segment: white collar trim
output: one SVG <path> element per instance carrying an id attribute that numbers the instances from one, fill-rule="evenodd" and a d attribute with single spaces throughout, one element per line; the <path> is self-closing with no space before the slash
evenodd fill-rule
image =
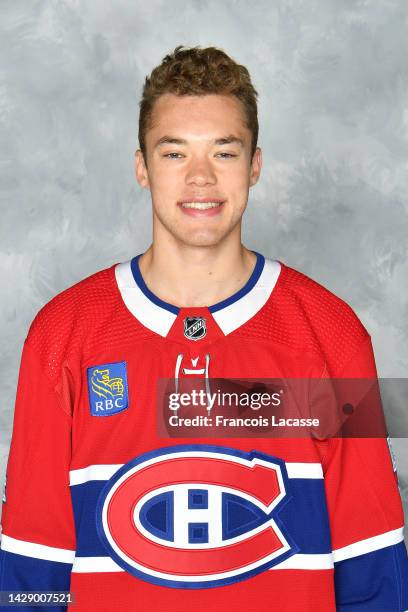
<path id="1" fill-rule="evenodd" d="M 144 294 L 136 283 L 133 276 L 131 268 L 131 261 L 127 261 L 116 265 L 115 270 L 116 281 L 123 300 L 128 309 L 144 326 L 162 336 L 166 337 L 177 316 L 177 315 L 157 305 L 153 302 Z"/>
<path id="2" fill-rule="evenodd" d="M 265 258 L 265 263 L 261 275 L 253 288 L 248 293 L 238 300 L 222 309 L 212 313 L 215 320 L 225 335 L 230 333 L 244 324 L 251 318 L 265 305 L 275 286 L 281 270 L 281 265 L 279 261 Z"/>
<path id="3" fill-rule="evenodd" d="M 225 335 L 229 334 L 244 324 L 250 319 L 265 305 L 275 286 L 281 271 L 281 265 L 279 261 L 265 258 L 265 263 L 259 279 L 251 290 L 241 298 L 229 305 L 212 313 L 214 319 Z M 128 309 L 145 327 L 166 338 L 177 316 L 177 315 L 151 301 L 138 286 L 134 279 L 131 268 L 131 260 L 115 265 L 115 275 L 117 284 L 123 300 Z"/>

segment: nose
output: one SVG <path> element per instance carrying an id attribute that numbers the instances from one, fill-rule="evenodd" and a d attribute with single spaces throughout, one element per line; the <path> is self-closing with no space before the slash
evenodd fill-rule
<path id="1" fill-rule="evenodd" d="M 194 184 L 198 186 L 204 186 L 208 184 L 216 184 L 216 176 L 213 168 L 210 161 L 206 158 L 203 157 L 197 158 L 192 158 L 188 167 L 187 172 L 185 179 L 187 184 Z"/>

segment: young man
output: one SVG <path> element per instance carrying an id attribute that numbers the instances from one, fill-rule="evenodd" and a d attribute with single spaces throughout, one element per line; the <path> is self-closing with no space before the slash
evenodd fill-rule
<path id="1" fill-rule="evenodd" d="M 196 379 L 208 387 L 212 379 L 263 378 L 375 378 L 376 372 L 370 336 L 346 303 L 300 272 L 242 246 L 241 225 L 250 187 L 256 183 L 261 171 L 256 96 L 248 72 L 219 49 L 177 48 L 146 78 L 140 112 L 139 149 L 136 154 L 136 174 L 139 185 L 150 190 L 153 208 L 153 243 L 145 253 L 93 275 L 58 295 L 39 312 L 30 329 L 23 350 L 3 510 L 0 585 L 1 590 L 72 590 L 76 611 L 154 610 L 325 611 L 336 610 L 399 611 L 408 609 L 408 560 L 403 538 L 403 511 L 386 439 L 242 437 L 207 438 L 203 427 L 195 437 L 173 438 L 158 430 L 157 392 L 159 379 L 174 379 L 175 387 Z"/>

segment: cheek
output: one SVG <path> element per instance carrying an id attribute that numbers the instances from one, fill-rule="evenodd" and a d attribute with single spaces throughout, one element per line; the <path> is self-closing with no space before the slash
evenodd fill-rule
<path id="1" fill-rule="evenodd" d="M 180 185 L 180 180 L 175 179 L 174 172 L 160 172 L 154 175 L 153 180 L 150 181 L 150 191 L 153 207 L 160 216 L 167 219 L 176 213 L 176 204 L 181 192 Z"/>
<path id="2" fill-rule="evenodd" d="M 249 186 L 249 178 L 246 173 L 247 172 L 243 171 L 228 178 L 224 185 L 226 191 L 233 200 L 238 204 L 245 204 L 248 196 Z"/>
<path id="3" fill-rule="evenodd" d="M 153 172 L 151 177 L 150 182 L 154 189 L 159 190 L 163 190 L 165 194 L 170 188 L 178 186 L 183 180 L 183 175 L 177 168 L 164 165 Z"/>
<path id="4" fill-rule="evenodd" d="M 242 163 L 238 163 L 230 166 L 220 170 L 219 177 L 220 181 L 227 185 L 234 191 L 241 192 L 246 189 L 250 179 L 248 165 L 243 159 Z"/>

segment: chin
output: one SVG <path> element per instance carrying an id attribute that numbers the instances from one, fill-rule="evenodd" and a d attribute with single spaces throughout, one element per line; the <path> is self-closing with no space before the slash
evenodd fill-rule
<path id="1" fill-rule="evenodd" d="M 223 237 L 219 235 L 198 233 L 195 235 L 190 234 L 183 236 L 177 237 L 186 245 L 191 246 L 202 247 L 206 247 L 215 246 L 220 243 Z"/>

